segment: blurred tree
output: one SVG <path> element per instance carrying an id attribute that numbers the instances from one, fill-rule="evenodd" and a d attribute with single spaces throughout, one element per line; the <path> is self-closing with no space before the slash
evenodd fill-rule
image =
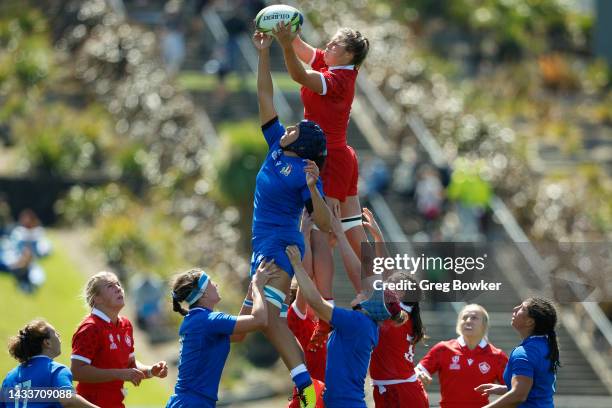
<path id="1" fill-rule="evenodd" d="M 256 121 L 244 121 L 238 123 L 224 124 L 220 125 L 220 134 L 223 139 L 220 151 L 215 161 L 216 177 L 215 186 L 218 196 L 224 203 L 237 207 L 240 214 L 240 227 L 243 237 L 242 241 L 245 248 L 250 248 L 250 234 L 252 219 L 254 193 L 257 173 L 268 151 L 268 147 Z"/>

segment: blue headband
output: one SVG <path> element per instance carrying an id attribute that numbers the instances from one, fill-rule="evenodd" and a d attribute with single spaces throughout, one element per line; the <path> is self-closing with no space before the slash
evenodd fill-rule
<path id="1" fill-rule="evenodd" d="M 202 274 L 198 281 L 198 286 L 192 290 L 185 300 L 190 306 L 194 304 L 202 296 L 206 289 L 209 283 L 209 279 L 208 275 L 203 271 Z"/>

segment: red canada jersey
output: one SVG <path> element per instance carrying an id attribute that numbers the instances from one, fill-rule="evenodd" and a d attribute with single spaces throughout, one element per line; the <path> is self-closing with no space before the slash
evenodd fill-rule
<path id="1" fill-rule="evenodd" d="M 373 380 L 392 380 L 407 379 L 415 375 L 414 364 L 414 332 L 411 319 L 403 324 L 399 326 L 390 321 L 385 321 L 379 328 L 379 342 L 373 352 L 370 367 L 370 375 Z"/>
<path id="2" fill-rule="evenodd" d="M 311 65 L 312 69 L 320 73 L 323 86 L 323 92 L 318 94 L 303 86 L 301 90 L 301 96 L 304 107 L 304 118 L 313 121 L 319 125 L 326 134 L 327 148 L 336 148 L 346 145 L 347 133 L 350 113 L 355 91 L 355 84 L 358 72 L 353 65 L 328 67 L 324 61 L 324 52 L 316 48 Z"/>
<path id="3" fill-rule="evenodd" d="M 438 371 L 441 388 L 441 397 L 440 407 L 445 408 L 472 408 L 481 407 L 488 404 L 488 398 L 475 391 L 474 388 L 482 384 L 497 382 L 504 385 L 503 373 L 508 360 L 507 355 L 501 350 L 488 343 L 483 339 L 473 351 L 468 348 L 462 336 L 458 338 L 440 342 L 433 347 L 419 363 L 417 367 L 432 376 Z"/>
<path id="4" fill-rule="evenodd" d="M 82 361 L 97 368 L 108 369 L 123 369 L 128 368 L 130 359 L 134 356 L 133 329 L 131 323 L 127 318 L 120 316 L 114 325 L 106 314 L 94 308 L 91 314 L 84 319 L 80 324 L 72 339 L 72 352 L 71 359 Z M 89 383 L 79 382 L 76 388 L 77 392 L 91 402 L 104 407 L 122 406 L 123 394 L 122 390 L 123 381 L 118 380 L 101 383 Z"/>
<path id="5" fill-rule="evenodd" d="M 308 351 L 307 348 L 311 337 L 315 329 L 316 323 L 312 319 L 298 311 L 294 302 L 289 308 L 287 315 L 287 322 L 288 326 L 300 344 L 304 351 L 305 363 L 311 377 L 324 383 L 325 377 L 326 358 L 327 348 L 325 343 L 321 348 L 314 352 Z"/>

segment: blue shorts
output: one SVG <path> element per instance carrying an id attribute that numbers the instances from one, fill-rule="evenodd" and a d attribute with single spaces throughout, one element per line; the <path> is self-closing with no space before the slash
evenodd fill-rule
<path id="1" fill-rule="evenodd" d="M 285 252 L 287 246 L 294 245 L 298 246 L 302 259 L 305 251 L 303 236 L 298 230 L 297 232 L 272 232 L 268 234 L 259 234 L 266 236 L 261 238 L 253 238 L 252 242 L 253 250 L 251 260 L 250 276 L 253 276 L 262 260 L 272 260 L 292 278 L 294 274 L 293 268 Z"/>
<path id="2" fill-rule="evenodd" d="M 165 408 L 216 408 L 216 402 L 209 399 L 203 397 L 199 398 L 195 396 L 186 394 L 173 394 L 170 398 Z"/>

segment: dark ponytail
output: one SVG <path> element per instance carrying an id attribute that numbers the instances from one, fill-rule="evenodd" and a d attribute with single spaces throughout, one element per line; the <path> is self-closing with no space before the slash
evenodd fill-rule
<path id="1" fill-rule="evenodd" d="M 20 330 L 17 336 L 10 337 L 8 346 L 10 355 L 21 363 L 25 363 L 32 357 L 41 354 L 43 350 L 43 341 L 50 338 L 49 325 L 43 320 L 33 320 Z"/>
<path id="2" fill-rule="evenodd" d="M 424 340 L 428 337 L 425 334 L 425 328 L 422 321 L 420 313 L 420 306 L 419 302 L 412 302 L 410 303 L 405 303 L 406 305 L 411 307 L 412 309 L 410 313 L 410 317 L 412 321 L 412 325 L 414 334 L 414 344 L 415 344 L 422 340 Z"/>
<path id="3" fill-rule="evenodd" d="M 535 325 L 531 335 L 546 335 L 548 340 L 549 352 L 547 357 L 551 362 L 550 370 L 555 374 L 561 365 L 560 360 L 560 352 L 555 328 L 557 321 L 557 314 L 553 305 L 549 300 L 542 298 L 531 298 L 527 300 L 527 308 L 529 316 L 534 320 Z"/>
<path id="4" fill-rule="evenodd" d="M 181 304 L 198 285 L 198 281 L 203 272 L 201 269 L 193 269 L 175 276 L 173 280 L 171 296 L 172 296 L 173 310 L 185 317 L 188 313 L 188 309 L 183 308 Z"/>

